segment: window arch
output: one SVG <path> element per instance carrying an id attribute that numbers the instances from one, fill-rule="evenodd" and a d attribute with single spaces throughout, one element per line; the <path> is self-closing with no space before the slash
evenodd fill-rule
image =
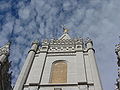
<path id="1" fill-rule="evenodd" d="M 53 62 L 52 66 L 51 71 L 50 83 L 67 83 L 67 65 L 66 61 L 62 60 L 57 61 Z"/>

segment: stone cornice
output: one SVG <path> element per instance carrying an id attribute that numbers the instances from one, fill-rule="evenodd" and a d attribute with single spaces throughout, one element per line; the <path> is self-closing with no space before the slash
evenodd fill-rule
<path id="1" fill-rule="evenodd" d="M 5 55 L 9 55 L 9 53 L 10 43 L 7 43 L 7 44 L 0 48 L 0 56 L 4 54 Z"/>
<path id="2" fill-rule="evenodd" d="M 59 53 L 61 52 L 54 53 L 50 53 L 50 52 L 46 55 L 51 56 L 75 56 L 76 55 L 75 52 L 65 52 Z"/>

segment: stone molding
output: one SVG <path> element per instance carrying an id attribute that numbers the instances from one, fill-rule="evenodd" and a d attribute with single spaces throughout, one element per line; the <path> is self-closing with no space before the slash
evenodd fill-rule
<path id="1" fill-rule="evenodd" d="M 72 83 L 66 84 L 68 83 L 62 84 L 64 83 L 54 84 L 45 84 L 33 83 L 25 84 L 24 87 L 35 86 L 39 86 L 46 87 L 50 86 L 48 87 L 53 86 L 72 86 L 85 85 L 94 86 L 94 83 L 81 82 L 77 82 L 79 83 Z"/>
<path id="2" fill-rule="evenodd" d="M 49 53 L 46 55 L 51 56 L 75 56 L 77 54 L 74 52 L 68 52 L 64 53 L 66 52 L 62 53 L 57 53 L 59 52 L 55 53 Z"/>

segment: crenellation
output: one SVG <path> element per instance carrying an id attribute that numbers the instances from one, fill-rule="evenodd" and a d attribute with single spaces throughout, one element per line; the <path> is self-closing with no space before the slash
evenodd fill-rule
<path id="1" fill-rule="evenodd" d="M 88 45 L 86 44 L 91 43 L 93 46 L 93 42 L 90 38 L 86 38 L 85 41 L 85 45 Z"/>
<path id="2" fill-rule="evenodd" d="M 85 45 L 86 44 L 92 41 L 90 40 L 92 39 L 88 39 L 88 38 L 84 40 L 83 38 L 76 38 L 74 39 L 64 39 L 66 40 L 62 39 L 63 40 L 51 39 L 50 41 L 48 40 L 44 40 L 42 44 L 42 48 L 39 49 L 41 50 L 37 52 L 39 52 L 43 50 L 48 49 L 49 52 L 53 52 L 51 51 L 56 52 L 60 52 L 64 51 L 62 52 L 70 51 L 79 50 L 77 49 L 86 51 L 86 47 L 84 47 Z"/>

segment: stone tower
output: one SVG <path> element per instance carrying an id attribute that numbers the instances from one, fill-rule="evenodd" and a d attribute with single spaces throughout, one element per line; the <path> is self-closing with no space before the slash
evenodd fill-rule
<path id="1" fill-rule="evenodd" d="M 9 73 L 9 70 L 11 62 L 10 63 L 8 59 L 9 53 L 9 51 L 10 43 L 7 43 L 7 44 L 0 48 L 0 90 L 12 90 L 11 83 L 11 73 Z"/>
<path id="2" fill-rule="evenodd" d="M 93 44 L 91 40 L 91 39 L 86 38 L 88 39 L 84 40 L 81 38 L 77 38 L 73 39 L 69 37 L 68 30 L 64 28 L 64 32 L 62 36 L 58 39 L 45 40 L 42 42 L 42 46 L 40 47 L 38 42 L 36 41 L 32 43 L 32 46 L 29 52 L 23 67 L 16 83 L 14 90 L 102 90 L 102 88 L 101 84 L 97 67 L 95 57 L 95 51 L 93 48 Z"/>

